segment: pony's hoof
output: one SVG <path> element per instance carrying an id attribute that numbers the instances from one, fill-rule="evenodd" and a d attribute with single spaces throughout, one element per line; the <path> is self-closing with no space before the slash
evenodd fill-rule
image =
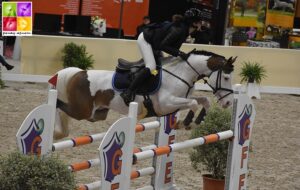
<path id="1" fill-rule="evenodd" d="M 192 127 L 189 125 L 190 126 L 185 126 L 185 130 L 191 130 Z"/>

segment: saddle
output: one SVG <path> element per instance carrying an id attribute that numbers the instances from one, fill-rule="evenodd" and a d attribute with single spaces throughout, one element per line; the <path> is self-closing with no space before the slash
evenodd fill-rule
<path id="1" fill-rule="evenodd" d="M 112 80 L 112 85 L 115 90 L 120 92 L 125 91 L 133 80 L 135 76 L 135 73 L 144 68 L 145 66 L 143 59 L 134 62 L 130 62 L 126 60 L 122 59 L 118 59 L 118 64 Z M 161 83 L 161 72 L 159 69 L 159 74 L 155 76 L 151 75 L 152 76 L 145 80 L 144 85 L 137 89 L 136 94 L 145 96 L 150 95 L 155 93 L 159 90 Z"/>

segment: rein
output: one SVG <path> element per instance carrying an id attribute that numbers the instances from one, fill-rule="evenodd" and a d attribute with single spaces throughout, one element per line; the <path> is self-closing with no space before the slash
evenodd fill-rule
<path id="1" fill-rule="evenodd" d="M 186 98 L 187 97 L 190 91 L 194 86 L 194 83 L 192 86 L 185 80 L 171 72 L 161 67 L 162 70 L 169 74 L 178 79 L 188 86 L 188 90 L 186 94 Z"/>

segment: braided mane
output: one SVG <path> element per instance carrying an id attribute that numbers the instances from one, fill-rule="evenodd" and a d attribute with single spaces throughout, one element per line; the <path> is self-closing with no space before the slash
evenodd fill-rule
<path id="1" fill-rule="evenodd" d="M 199 55 L 210 56 L 215 56 L 220 57 L 225 59 L 225 57 L 215 53 L 203 50 L 194 50 L 190 52 L 193 54 Z"/>
<path id="2" fill-rule="evenodd" d="M 221 60 L 222 64 L 223 65 L 219 65 L 219 69 L 222 69 L 226 74 L 230 74 L 234 69 L 233 63 L 235 60 L 236 59 L 232 60 L 232 56 L 231 58 L 227 60 L 225 57 L 215 53 L 207 51 L 201 50 L 193 50 L 189 53 L 191 54 L 202 55 L 206 56 L 210 56 L 215 57 L 215 59 L 220 61 L 220 59 L 224 60 L 224 62 L 222 61 Z"/>

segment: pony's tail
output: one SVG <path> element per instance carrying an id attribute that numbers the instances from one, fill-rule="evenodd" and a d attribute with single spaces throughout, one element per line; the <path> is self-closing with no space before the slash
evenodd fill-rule
<path id="1" fill-rule="evenodd" d="M 71 78 L 77 73 L 83 70 L 73 67 L 68 67 L 70 68 L 66 68 L 59 71 L 52 77 L 48 80 L 51 89 L 56 89 L 58 92 L 58 98 L 61 100 L 66 102 L 67 94 L 66 95 L 67 91 L 66 90 L 68 86 L 68 84 Z"/>

